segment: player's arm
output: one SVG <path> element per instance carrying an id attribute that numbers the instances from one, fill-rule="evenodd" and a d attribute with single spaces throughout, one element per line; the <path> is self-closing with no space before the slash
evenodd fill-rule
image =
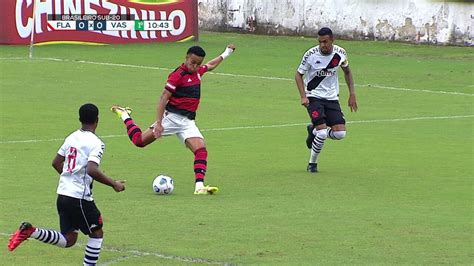
<path id="1" fill-rule="evenodd" d="M 88 161 L 87 166 L 87 174 L 93 178 L 95 180 L 103 184 L 107 185 L 111 187 L 117 192 L 119 192 L 125 190 L 125 184 L 124 186 L 125 181 L 119 180 L 114 180 L 111 178 L 105 175 L 99 168 L 97 163 L 92 161 Z"/>
<path id="2" fill-rule="evenodd" d="M 164 114 L 165 108 L 169 100 L 172 95 L 172 93 L 166 89 L 164 89 L 161 96 L 157 106 L 157 113 L 156 124 L 153 130 L 153 131 L 155 138 L 159 138 L 164 130 L 162 126 L 162 119 Z"/>
<path id="3" fill-rule="evenodd" d="M 235 49 L 235 45 L 234 44 L 230 44 L 226 47 L 225 51 L 222 54 L 206 63 L 207 69 L 209 71 L 211 71 L 217 67 L 222 61 L 233 53 Z"/>
<path id="4" fill-rule="evenodd" d="M 60 175 L 62 172 L 63 166 L 65 159 L 65 157 L 60 155 L 61 154 L 56 154 L 56 155 L 52 162 L 52 166 Z"/>
<path id="5" fill-rule="evenodd" d="M 295 75 L 295 79 L 298 90 L 300 95 L 301 103 L 303 106 L 307 107 L 309 103 L 309 101 L 307 97 L 306 96 L 305 91 L 303 78 L 303 74 L 302 74 L 297 71 L 296 71 Z"/>
<path id="6" fill-rule="evenodd" d="M 345 67 L 341 66 L 342 69 L 344 73 L 344 77 L 349 90 L 349 94 L 348 105 L 350 107 L 351 113 L 352 111 L 356 112 L 358 108 L 356 98 L 352 73 L 349 67 L 349 65 L 348 65 Z"/>

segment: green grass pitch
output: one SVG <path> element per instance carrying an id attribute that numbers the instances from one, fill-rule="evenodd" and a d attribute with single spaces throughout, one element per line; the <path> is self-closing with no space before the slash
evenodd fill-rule
<path id="1" fill-rule="evenodd" d="M 123 123 L 107 109 L 114 103 L 134 107 L 134 119 L 144 128 L 153 122 L 156 104 L 170 71 L 183 62 L 186 49 L 195 43 L 92 46 L 66 45 L 36 46 L 34 60 L 27 59 L 27 46 L 0 46 L 0 114 L 1 124 L 0 147 L 0 265 L 81 264 L 87 236 L 80 235 L 77 247 L 61 249 L 30 240 L 13 252 L 6 251 L 8 237 L 23 219 L 47 228 L 59 229 L 55 204 L 58 176 L 50 165 L 64 137 L 79 127 L 77 111 L 81 103 L 92 102 L 100 107 L 100 122 L 97 134 L 102 137 L 107 147 L 101 168 L 110 176 L 127 180 L 126 192 L 116 193 L 110 188 L 97 183 L 94 188 L 96 202 L 103 214 L 105 238 L 99 263 L 107 265 L 267 264 L 426 264 L 473 264 L 473 193 L 474 57 L 473 48 L 421 46 L 400 43 L 335 41 L 347 50 L 356 85 L 359 112 L 351 113 L 347 106 L 347 88 L 340 72 L 341 101 L 348 123 L 348 136 L 342 141 L 327 141 L 319 161 L 320 173 L 310 174 L 305 171 L 308 155 L 305 145 L 307 114 L 301 106 L 293 76 L 303 53 L 317 42 L 314 38 L 276 37 L 203 32 L 198 43 L 206 49 L 209 60 L 221 53 L 227 43 L 235 43 L 238 50 L 217 69 L 203 78 L 201 104 L 196 120 L 205 137 L 209 151 L 207 183 L 221 187 L 219 195 L 199 197 L 193 195 L 193 156 L 173 137 L 162 139 L 143 149 L 135 148 L 125 135 Z M 151 187 L 152 179 L 162 172 L 175 178 L 175 190 L 172 196 L 155 196 Z"/>

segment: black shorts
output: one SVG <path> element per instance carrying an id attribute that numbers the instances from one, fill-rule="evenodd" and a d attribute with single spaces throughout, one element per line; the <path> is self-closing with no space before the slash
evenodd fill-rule
<path id="1" fill-rule="evenodd" d="M 61 233 L 65 234 L 70 232 L 79 230 L 88 235 L 97 230 L 102 228 L 103 224 L 101 214 L 93 201 L 89 201 L 81 199 L 74 198 L 62 195 L 58 195 L 57 202 L 57 208 L 60 219 L 60 225 Z"/>
<path id="2" fill-rule="evenodd" d="M 337 124 L 345 124 L 345 119 L 339 104 L 339 101 L 335 100 L 328 100 L 312 97 L 308 97 L 309 101 L 309 104 L 307 108 L 309 115 L 313 125 L 317 126 L 318 125 L 325 124 L 330 127 Z"/>

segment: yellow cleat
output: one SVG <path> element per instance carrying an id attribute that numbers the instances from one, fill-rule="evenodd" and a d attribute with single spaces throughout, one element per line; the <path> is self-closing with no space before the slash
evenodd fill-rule
<path id="1" fill-rule="evenodd" d="M 110 109 L 113 113 L 117 114 L 118 117 L 121 118 L 123 113 L 127 113 L 129 115 L 131 114 L 132 110 L 130 107 L 124 107 L 117 105 L 113 105 Z"/>
<path id="2" fill-rule="evenodd" d="M 217 187 L 206 186 L 202 188 L 195 191 L 194 194 L 195 195 L 212 195 L 218 192 L 219 191 L 218 187 Z"/>

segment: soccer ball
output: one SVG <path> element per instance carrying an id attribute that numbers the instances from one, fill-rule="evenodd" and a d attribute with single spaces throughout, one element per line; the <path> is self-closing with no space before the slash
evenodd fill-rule
<path id="1" fill-rule="evenodd" d="M 174 189 L 174 182 L 172 178 L 168 176 L 164 175 L 158 175 L 154 180 L 152 185 L 154 192 L 160 195 L 167 195 L 172 193 Z"/>

